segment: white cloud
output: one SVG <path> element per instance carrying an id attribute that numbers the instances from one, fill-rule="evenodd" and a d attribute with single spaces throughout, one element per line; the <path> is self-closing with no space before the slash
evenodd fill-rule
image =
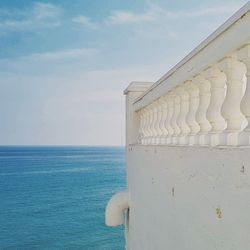
<path id="1" fill-rule="evenodd" d="M 35 18 L 39 20 L 50 19 L 48 18 L 53 18 L 57 17 L 60 13 L 60 8 L 52 4 L 48 3 L 41 3 L 39 2 L 34 4 L 33 9 L 32 11 Z"/>
<path id="2" fill-rule="evenodd" d="M 153 13 L 148 12 L 141 14 L 125 11 L 114 11 L 107 21 L 107 23 L 116 24 L 121 24 L 138 23 L 147 22 L 151 22 L 155 20 L 155 17 L 151 14 Z"/>
<path id="3" fill-rule="evenodd" d="M 0 24 L 0 28 L 15 29 L 24 29 L 30 26 L 31 24 L 32 26 L 32 22 L 29 20 L 4 20 L 6 21 L 1 21 Z"/>
<path id="4" fill-rule="evenodd" d="M 206 16 L 224 15 L 231 14 L 236 11 L 242 6 L 243 2 L 241 1 L 237 3 L 233 2 L 226 3 L 228 5 L 222 4 L 224 5 L 218 5 L 215 7 L 198 8 L 186 9 L 177 11 L 173 11 L 162 7 L 156 4 L 151 3 L 148 9 L 142 13 L 138 13 L 121 10 L 114 11 L 107 19 L 106 22 L 108 24 L 125 24 L 153 22 L 160 21 L 164 19 L 173 20 L 177 19 L 190 18 L 194 18 Z"/>
<path id="5" fill-rule="evenodd" d="M 44 3 L 37 3 L 33 4 L 32 8 L 27 10 L 14 10 L 10 11 L 4 9 L 2 17 L 0 21 L 0 29 L 4 30 L 13 31 L 36 30 L 42 28 L 49 28 L 61 25 L 60 24 L 60 18 L 59 18 L 61 11 L 59 7 L 52 4 Z"/>
<path id="6" fill-rule="evenodd" d="M 88 28 L 92 29 L 96 29 L 98 28 L 98 24 L 91 21 L 88 17 L 82 15 L 72 18 L 72 21 L 76 23 L 80 24 Z"/>
<path id="7" fill-rule="evenodd" d="M 81 59 L 86 59 L 94 56 L 98 54 L 98 50 L 94 49 L 80 48 L 75 48 L 73 49 L 68 49 L 56 51 L 49 51 L 41 53 L 34 53 L 20 57 L 13 58 L 7 59 L 0 59 L 0 73 L 15 72 L 21 72 L 25 73 L 28 72 L 32 72 L 31 69 L 37 71 L 41 66 L 43 70 L 53 67 L 55 70 L 55 61 L 68 65 L 70 63 L 63 61 L 72 59 L 76 60 Z"/>
<path id="8" fill-rule="evenodd" d="M 78 58 L 95 54 L 96 52 L 97 54 L 97 50 L 93 49 L 79 48 L 75 49 L 72 49 L 56 51 L 51 52 L 37 53 L 32 54 L 23 58 L 23 59 L 36 60 L 58 60 L 67 59 Z"/>
<path id="9" fill-rule="evenodd" d="M 236 2 L 228 2 L 226 6 L 224 5 L 226 4 L 220 5 L 215 6 L 217 7 L 212 7 L 198 8 L 200 9 L 195 8 L 182 10 L 176 11 L 171 11 L 160 7 L 160 6 L 152 4 L 150 8 L 150 11 L 155 14 L 153 15 L 159 16 L 163 16 L 170 19 L 183 18 L 195 18 L 205 16 L 219 15 L 223 14 L 223 15 L 227 14 L 231 14 L 236 11 L 242 6 L 242 2 L 234 3 Z"/>

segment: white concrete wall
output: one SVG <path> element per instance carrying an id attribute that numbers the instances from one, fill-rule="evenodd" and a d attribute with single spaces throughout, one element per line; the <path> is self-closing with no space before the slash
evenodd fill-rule
<path id="1" fill-rule="evenodd" d="M 215 148 L 160 146 L 131 145 L 127 147 L 128 186 L 130 193 L 130 211 L 129 218 L 128 249 L 133 250 L 223 250 L 250 250 L 250 149 L 230 148 L 225 149 Z"/>
<path id="2" fill-rule="evenodd" d="M 239 91 L 242 86 L 242 78 L 247 79 L 247 87 L 250 81 L 250 33 L 249 29 L 250 17 L 250 1 L 224 25 L 161 79 L 152 86 L 152 83 L 132 82 L 125 91 L 126 97 L 126 117 L 127 181 L 129 216 L 129 223 L 125 223 L 127 228 L 126 232 L 127 250 L 250 250 L 250 130 L 246 130 L 242 135 L 248 143 L 242 144 L 237 141 L 232 144 L 230 140 L 222 141 L 234 132 L 235 139 L 242 131 L 238 127 L 240 110 L 243 106 L 244 117 L 249 118 L 249 87 L 242 98 L 247 102 L 242 106 Z M 196 77 L 204 77 L 202 83 L 209 80 L 212 88 L 209 107 L 199 109 L 212 125 L 212 129 L 203 134 L 198 134 L 199 130 L 181 135 L 188 138 L 188 143 L 182 143 L 179 134 L 161 133 L 166 130 L 170 133 L 166 121 L 168 120 L 172 129 L 188 121 L 190 128 L 194 127 L 193 122 L 201 125 L 201 120 L 197 121 L 197 98 L 204 98 L 204 94 L 197 96 L 193 91 L 201 82 Z M 162 107 L 164 100 L 158 98 L 164 96 L 181 100 L 173 106 L 169 105 L 170 117 L 163 116 Z M 180 99 L 180 94 L 175 87 L 193 81 L 192 90 L 188 89 L 189 100 Z M 195 139 L 211 134 L 210 143 L 204 143 L 199 147 Z M 182 114 L 183 119 L 179 119 L 180 103 L 188 100 L 187 107 Z M 237 68 L 243 61 L 247 69 L 246 74 Z M 154 102 L 158 103 L 160 107 L 155 113 Z M 207 111 L 212 109 L 213 117 L 207 116 Z M 222 116 L 223 121 L 222 128 L 217 127 Z M 149 111 L 149 116 L 144 116 L 143 108 Z M 219 143 L 214 143 L 213 137 L 217 138 Z M 227 148 L 222 148 L 221 145 L 231 145 Z M 118 225 L 120 221 L 116 221 L 111 225 Z M 245 149 L 239 145 L 248 145 Z M 167 139 L 162 143 L 161 138 Z M 149 145 L 138 145 L 138 143 L 147 144 Z M 183 146 L 172 146 L 178 144 Z M 232 76 L 232 72 L 237 73 Z M 210 147 L 205 145 L 214 145 Z"/>

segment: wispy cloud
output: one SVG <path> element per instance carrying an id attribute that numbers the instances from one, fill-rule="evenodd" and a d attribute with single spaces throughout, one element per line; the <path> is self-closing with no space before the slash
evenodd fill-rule
<path id="1" fill-rule="evenodd" d="M 81 25 L 90 29 L 96 29 L 98 28 L 98 24 L 90 20 L 91 19 L 85 16 L 81 15 L 73 18 L 72 17 L 72 21 Z"/>
<path id="2" fill-rule="evenodd" d="M 68 49 L 55 51 L 50 51 L 39 53 L 33 53 L 23 56 L 11 58 L 0 59 L 0 77 L 5 74 L 28 74 L 32 75 L 37 74 L 41 74 L 58 72 L 59 74 L 63 74 L 65 70 L 73 72 L 78 70 L 87 66 L 89 62 L 95 60 L 99 52 L 99 51 L 95 49 L 81 48 L 76 48 L 72 49 Z M 79 67 L 78 69 L 75 67 Z"/>
<path id="3" fill-rule="evenodd" d="M 113 11 L 111 15 L 107 18 L 106 23 L 109 24 L 131 24 L 151 22 L 155 22 L 159 21 L 163 19 L 173 20 L 183 18 L 195 18 L 204 16 L 208 16 L 221 15 L 231 14 L 242 6 L 242 2 L 237 3 L 229 2 L 225 7 L 225 4 L 221 5 L 217 5 L 216 7 L 212 7 L 187 9 L 177 11 L 173 11 L 162 7 L 156 4 L 150 4 L 147 10 L 139 13 L 126 11 L 124 10 L 119 10 Z"/>
<path id="4" fill-rule="evenodd" d="M 58 16 L 60 14 L 61 10 L 59 7 L 54 5 L 50 3 L 39 3 L 39 2 L 34 4 L 32 12 L 35 19 L 42 20 L 54 18 Z"/>
<path id="5" fill-rule="evenodd" d="M 20 29 L 20 30 L 24 29 L 28 27 L 32 24 L 32 22 L 28 20 L 5 20 L 0 22 L 0 28 L 11 29 Z"/>
<path id="6" fill-rule="evenodd" d="M 228 2 L 228 3 L 225 7 L 225 4 L 221 5 L 217 5 L 216 7 L 194 8 L 190 9 L 186 9 L 177 11 L 173 11 L 166 9 L 163 8 L 158 5 L 154 4 L 151 4 L 150 7 L 149 12 L 154 16 L 162 16 L 170 19 L 185 18 L 195 18 L 205 16 L 218 15 L 223 14 L 223 15 L 227 14 L 231 14 L 233 12 L 237 10 L 242 6 L 242 2 L 237 3 L 233 2 L 232 3 Z"/>
<path id="7" fill-rule="evenodd" d="M 114 24 L 123 24 L 136 23 L 147 22 L 151 22 L 155 20 L 155 16 L 151 14 L 154 14 L 150 12 L 146 12 L 142 14 L 141 14 L 125 11 L 119 10 L 121 11 L 114 11 L 108 19 L 107 21 L 108 25 L 109 23 Z"/>
<path id="8" fill-rule="evenodd" d="M 34 60 L 58 60 L 67 59 L 78 58 L 95 54 L 96 52 L 97 54 L 97 50 L 93 49 L 79 48 L 75 49 L 72 49 L 56 51 L 51 52 L 37 53 L 32 54 L 26 57 L 25 58 L 25 59 Z"/>
<path id="9" fill-rule="evenodd" d="M 11 71 L 22 71 L 26 72 L 29 68 L 35 67 L 39 65 L 43 65 L 42 68 L 44 69 L 47 67 L 53 66 L 54 68 L 54 62 L 57 61 L 61 63 L 66 63 L 67 61 L 72 59 L 77 60 L 87 59 L 91 57 L 91 58 L 98 53 L 98 50 L 94 49 L 82 48 L 76 48 L 72 49 L 68 49 L 56 51 L 51 51 L 40 53 L 34 53 L 27 55 L 19 57 L 8 59 L 1 59 L 0 62 L 0 73 Z"/>
<path id="10" fill-rule="evenodd" d="M 19 10 L 2 10 L 2 14 L 0 20 L 0 29 L 3 30 L 18 31 L 33 30 L 41 28 L 45 28 L 54 27 L 60 25 L 60 21 L 59 17 L 62 10 L 57 6 L 49 3 L 42 3 L 38 2 L 34 3 L 31 9 Z"/>

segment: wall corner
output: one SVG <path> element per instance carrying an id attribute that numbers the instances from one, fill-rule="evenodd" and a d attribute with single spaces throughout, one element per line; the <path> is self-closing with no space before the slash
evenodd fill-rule
<path id="1" fill-rule="evenodd" d="M 153 82 L 131 82 L 128 87 L 124 90 L 124 95 L 126 95 L 126 146 L 137 143 L 139 138 L 139 133 L 138 135 L 139 127 L 139 118 L 134 108 L 134 101 L 141 95 L 151 86 L 152 86 Z"/>

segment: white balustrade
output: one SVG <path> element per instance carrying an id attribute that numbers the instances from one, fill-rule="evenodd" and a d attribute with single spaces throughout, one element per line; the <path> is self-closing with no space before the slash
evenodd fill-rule
<path id="1" fill-rule="evenodd" d="M 232 53 L 226 55 L 220 60 L 209 66 L 198 74 L 191 77 L 187 80 L 178 84 L 138 112 L 140 120 L 138 142 L 145 145 L 152 144 L 178 145 L 187 146 L 197 145 L 204 146 L 250 146 L 250 42 Z M 245 122 L 248 125 L 244 126 Z"/>

